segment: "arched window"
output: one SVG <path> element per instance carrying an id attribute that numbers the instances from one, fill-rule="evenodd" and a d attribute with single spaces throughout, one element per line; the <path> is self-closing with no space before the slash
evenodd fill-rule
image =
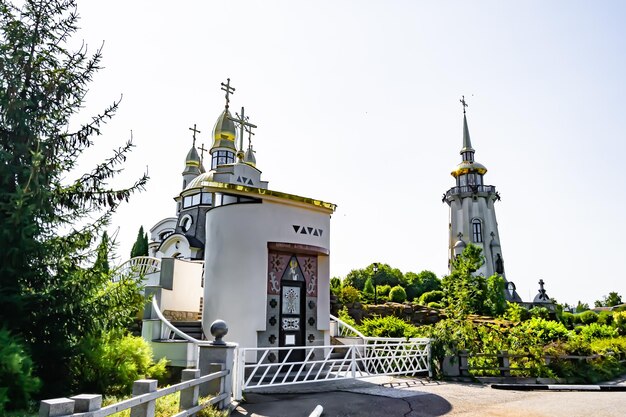
<path id="1" fill-rule="evenodd" d="M 475 219 L 473 220 L 472 221 L 472 230 L 473 242 L 478 243 L 479 243 L 483 242 L 482 229 L 482 225 L 480 220 L 479 219 Z"/>
<path id="2" fill-rule="evenodd" d="M 179 225 L 183 231 L 183 232 L 187 232 L 190 228 L 193 222 L 193 219 L 188 215 L 184 215 L 179 222 Z"/>

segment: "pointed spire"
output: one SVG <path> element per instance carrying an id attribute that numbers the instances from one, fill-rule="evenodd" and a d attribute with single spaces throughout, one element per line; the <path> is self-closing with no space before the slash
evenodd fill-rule
<path id="1" fill-rule="evenodd" d="M 463 120 L 463 147 L 461 151 L 462 152 L 471 151 L 475 151 L 472 147 L 466 116 L 465 112 L 464 111 Z"/>

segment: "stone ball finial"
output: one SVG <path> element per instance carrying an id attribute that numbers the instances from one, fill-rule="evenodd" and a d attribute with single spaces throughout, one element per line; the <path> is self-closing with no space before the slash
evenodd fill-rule
<path id="1" fill-rule="evenodd" d="M 221 339 L 228 333 L 228 327 L 225 321 L 217 319 L 213 322 L 210 327 L 210 331 L 212 335 L 215 339 L 211 344 L 218 345 L 223 345 L 227 344 Z"/>

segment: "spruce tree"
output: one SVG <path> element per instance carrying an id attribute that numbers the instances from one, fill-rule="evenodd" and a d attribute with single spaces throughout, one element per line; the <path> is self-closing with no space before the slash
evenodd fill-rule
<path id="1" fill-rule="evenodd" d="M 69 50 L 68 41 L 77 28 L 76 0 L 26 0 L 20 1 L 0 0 L 0 327 L 4 326 L 26 343 L 44 385 L 43 397 L 69 394 L 73 383 L 72 363 L 84 338 L 127 324 L 132 311 L 141 303 L 135 284 L 125 282 L 113 287 L 103 265 L 95 263 L 94 243 L 118 206 L 143 187 L 148 177 L 144 176 L 124 189 L 112 189 L 107 183 L 121 171 L 121 166 L 132 146 L 131 140 L 84 175 L 73 176 L 81 154 L 92 145 L 106 122 L 113 116 L 118 107 L 116 102 L 74 130 L 78 112 L 84 104 L 89 84 L 101 64 L 101 49 L 90 53 L 84 45 L 77 50 Z"/>
<path id="2" fill-rule="evenodd" d="M 136 240 L 132 247 L 130 254 L 131 258 L 141 256 L 148 256 L 149 253 L 147 233 L 144 232 L 143 226 L 140 226 Z"/>

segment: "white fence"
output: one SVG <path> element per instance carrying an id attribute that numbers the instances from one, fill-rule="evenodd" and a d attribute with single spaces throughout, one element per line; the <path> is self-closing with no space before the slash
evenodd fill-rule
<path id="1" fill-rule="evenodd" d="M 141 256 L 132 258 L 123 263 L 117 270 L 113 278 L 113 282 L 117 282 L 123 277 L 129 277 L 133 278 L 142 277 L 160 271 L 161 267 L 161 260 L 157 258 L 146 256 Z"/>
<path id="2" fill-rule="evenodd" d="M 426 372 L 431 377 L 430 360 L 430 339 L 369 338 L 364 343 L 358 344 L 303 347 L 261 348 L 242 348 L 238 349 L 234 395 L 236 400 L 241 400 L 243 392 L 261 388 L 325 381 L 332 381 L 379 375 L 414 375 Z M 245 363 L 246 357 L 256 356 L 257 363 Z M 297 355 L 304 358 L 296 359 Z"/>
<path id="3" fill-rule="evenodd" d="M 221 364 L 212 364 L 213 368 L 222 369 L 201 377 L 199 369 L 189 369 L 183 370 L 183 382 L 157 390 L 157 380 L 143 380 L 135 381 L 133 388 L 133 397 L 124 401 L 101 408 L 102 395 L 88 395 L 84 394 L 69 398 L 61 398 L 42 401 L 40 405 L 39 417 L 53 417 L 57 416 L 70 417 L 105 417 L 129 409 L 133 417 L 154 417 L 156 400 L 164 396 L 180 392 L 180 400 L 179 413 L 173 417 L 190 416 L 211 405 L 216 404 L 222 409 L 226 408 L 230 402 L 231 390 L 225 383 L 226 377 L 231 372 Z M 199 397 L 202 384 L 209 384 L 214 383 L 212 387 L 204 387 L 204 391 L 216 393 L 212 398 L 199 405 Z"/>

